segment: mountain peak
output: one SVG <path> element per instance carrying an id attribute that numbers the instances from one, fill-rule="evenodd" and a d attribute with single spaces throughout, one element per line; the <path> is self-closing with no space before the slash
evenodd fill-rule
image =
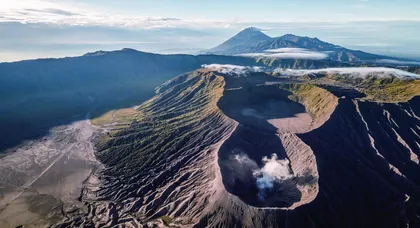
<path id="1" fill-rule="evenodd" d="M 257 38 L 263 40 L 267 40 L 272 38 L 268 36 L 261 31 L 261 29 L 254 27 L 248 27 L 241 31 L 236 35 L 232 38 L 239 37 L 244 37 L 242 38 L 250 37 L 254 39 Z"/>
<path id="2" fill-rule="evenodd" d="M 262 30 L 256 27 L 249 27 L 244 29 L 240 32 L 261 32 Z"/>
<path id="3" fill-rule="evenodd" d="M 280 39 L 290 41 L 295 42 L 300 38 L 302 38 L 293 34 L 287 34 L 282 36 L 281 35 Z"/>
<path id="4" fill-rule="evenodd" d="M 83 56 L 87 57 L 96 56 L 100 56 L 104 55 L 108 53 L 108 51 L 98 50 L 100 51 L 90 52 L 89 52 L 83 55 Z"/>
<path id="5" fill-rule="evenodd" d="M 229 52 L 225 53 L 222 51 L 226 50 L 235 49 L 239 49 L 242 47 L 252 46 L 257 44 L 261 42 L 272 40 L 272 38 L 265 34 L 259 29 L 255 27 L 250 27 L 241 31 L 227 41 L 216 47 L 207 51 L 207 53 L 211 54 L 214 53 L 221 53 L 230 55 L 231 54 L 235 54 Z"/>
<path id="6" fill-rule="evenodd" d="M 101 56 L 112 53 L 146 53 L 134 49 L 128 48 L 124 48 L 120 50 L 111 51 L 107 51 L 101 50 L 93 52 L 89 52 L 83 55 L 84 56 Z"/>

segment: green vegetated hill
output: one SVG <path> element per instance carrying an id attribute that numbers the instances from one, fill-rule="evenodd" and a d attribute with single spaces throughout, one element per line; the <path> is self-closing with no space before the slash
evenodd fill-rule
<path id="1" fill-rule="evenodd" d="M 273 73 L 273 77 L 287 78 L 299 81 L 299 82 L 319 85 L 323 87 L 328 87 L 331 89 L 336 88 L 340 88 L 337 92 L 338 95 L 347 89 L 347 94 L 351 94 L 352 97 L 357 97 L 377 102 L 389 102 L 393 103 L 400 102 L 406 102 L 417 96 L 420 96 L 420 79 L 418 78 L 401 76 L 396 76 L 391 73 L 387 74 L 378 74 L 372 73 L 365 76 L 360 76 L 347 73 L 340 74 L 338 73 L 327 73 L 323 72 L 317 73 L 308 73 L 302 72 L 302 75 L 296 75 L 288 76 L 287 73 Z M 305 87 L 306 90 L 310 91 L 310 88 Z M 412 68 L 410 72 L 415 72 Z"/>
<path id="2" fill-rule="evenodd" d="M 404 67 L 403 69 L 413 73 L 418 74 L 420 75 L 420 67 L 414 66 L 410 67 Z"/>
<path id="3" fill-rule="evenodd" d="M 366 95 L 366 99 L 375 101 L 380 102 L 406 102 L 416 96 L 420 96 L 420 80 L 418 79 L 407 78 L 401 79 L 397 77 L 389 76 L 391 77 L 383 77 L 371 75 L 366 78 L 354 78 L 350 76 L 342 75 L 336 75 L 328 75 L 327 78 L 339 83 L 343 83 L 353 87 Z"/>
<path id="4" fill-rule="evenodd" d="M 319 122 L 325 116 L 332 112 L 337 104 L 338 100 L 336 96 L 327 90 L 323 88 L 313 84 L 308 84 L 304 83 L 302 84 L 283 84 L 279 86 L 279 88 L 292 92 L 289 98 L 294 101 L 298 102 L 304 105 L 306 109 L 306 111 L 312 115 L 314 122 Z"/>
<path id="5" fill-rule="evenodd" d="M 370 99 L 379 101 L 390 102 L 405 102 L 411 99 L 416 96 L 420 96 L 420 80 L 413 80 L 415 79 L 407 80 L 403 80 L 395 78 L 387 79 L 373 78 L 369 78 L 360 85 L 360 90 L 366 94 Z"/>
<path id="6" fill-rule="evenodd" d="M 211 132 L 211 129 L 217 127 L 217 122 L 223 120 L 221 111 L 217 108 L 216 103 L 222 95 L 224 82 L 222 77 L 216 76 L 211 72 L 200 71 L 180 76 L 168 84 L 170 88 L 164 90 L 151 99 L 139 106 L 133 115 L 133 122 L 125 128 L 120 129 L 112 134 L 107 134 L 110 136 L 109 141 L 103 142 L 99 145 L 99 152 L 96 154 L 101 161 L 113 168 L 110 172 L 131 176 L 138 172 L 143 173 L 155 165 L 162 164 L 170 157 L 175 157 L 175 153 L 182 153 L 181 148 L 192 138 L 200 136 L 204 137 Z M 204 122 L 208 124 L 214 121 L 214 127 L 203 124 Z"/>

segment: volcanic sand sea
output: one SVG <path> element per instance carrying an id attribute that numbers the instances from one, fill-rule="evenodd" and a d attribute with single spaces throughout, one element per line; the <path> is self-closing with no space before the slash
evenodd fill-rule
<path id="1" fill-rule="evenodd" d="M 0 227 L 15 227 L 19 225 L 38 226 L 46 226 L 50 224 L 62 219 L 62 210 L 70 210 L 80 204 L 78 200 L 82 190 L 84 181 L 88 178 L 94 169 L 100 165 L 94 155 L 94 149 L 92 140 L 99 131 L 99 129 L 91 125 L 89 120 L 81 120 L 68 125 L 54 128 L 49 135 L 41 139 L 26 142 L 13 149 L 9 154 L 0 159 Z"/>

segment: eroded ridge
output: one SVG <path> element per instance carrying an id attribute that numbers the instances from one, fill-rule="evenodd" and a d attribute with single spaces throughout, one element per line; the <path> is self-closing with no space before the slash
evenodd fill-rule
<path id="1" fill-rule="evenodd" d="M 158 226 L 195 227 L 404 227 L 419 214 L 414 206 L 420 193 L 419 182 L 415 175 L 419 170 L 418 162 L 420 135 L 419 102 L 418 98 L 399 104 L 385 104 L 358 100 L 360 92 L 332 85 L 328 87 L 305 83 L 300 81 L 280 79 L 262 72 L 243 75 L 223 73 L 203 69 L 177 77 L 158 88 L 154 98 L 138 107 L 132 123 L 109 132 L 99 145 L 97 155 L 107 168 L 97 174 L 98 179 L 91 179 L 82 199 L 88 209 L 70 214 L 61 226 L 116 226 L 149 227 Z M 379 113 L 384 118 L 377 119 L 372 112 Z"/>
<path id="2" fill-rule="evenodd" d="M 212 202 L 218 200 L 218 194 L 223 191 L 223 185 L 217 183 L 221 180 L 218 176 L 217 153 L 220 143 L 228 137 L 237 124 L 225 116 L 218 108 L 216 104 L 223 92 L 224 81 L 222 77 L 216 75 L 209 71 L 200 71 L 194 73 L 181 76 L 170 81 L 158 89 L 158 94 L 151 100 L 138 107 L 136 120 L 128 127 L 120 130 L 116 133 L 108 135 L 112 139 L 102 144 L 97 155 L 108 167 L 99 174 L 101 185 L 99 189 L 93 189 L 88 196 L 96 195 L 96 197 L 85 197 L 84 201 L 89 205 L 89 216 L 74 215 L 67 221 L 63 222 L 62 226 L 73 226 L 99 224 L 107 226 L 112 226 L 118 224 L 144 224 L 165 216 L 176 218 L 176 223 L 186 225 L 198 223 L 200 218 L 213 206 Z"/>

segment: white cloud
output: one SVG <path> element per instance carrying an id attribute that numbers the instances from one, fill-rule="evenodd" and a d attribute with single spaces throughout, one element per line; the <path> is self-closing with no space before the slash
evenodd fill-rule
<path id="1" fill-rule="evenodd" d="M 352 46 L 368 47 L 392 47 L 399 46 L 399 45 L 387 43 L 364 43 L 360 44 L 355 44 Z"/>
<path id="2" fill-rule="evenodd" d="M 378 63 L 391 64 L 410 65 L 420 65 L 420 62 L 412 61 L 404 61 L 388 59 L 380 59 L 382 60 L 377 60 Z"/>
<path id="3" fill-rule="evenodd" d="M 277 69 L 273 71 L 285 76 L 301 76 L 307 74 L 314 74 L 318 73 L 333 74 L 347 75 L 358 78 L 364 78 L 371 75 L 379 77 L 388 77 L 392 76 L 404 79 L 405 78 L 409 78 L 420 79 L 420 75 L 397 69 L 392 68 L 378 67 L 351 67 L 347 68 L 329 68 L 321 69 L 305 70 L 283 69 Z"/>
<path id="4" fill-rule="evenodd" d="M 305 53 L 278 53 L 269 55 L 267 56 L 272 58 L 287 59 L 305 59 L 320 60 L 324 59 L 328 57 L 328 55 L 324 53 L 314 52 L 307 52 Z"/>
<path id="5" fill-rule="evenodd" d="M 278 49 L 271 49 L 267 50 L 266 49 L 264 53 L 252 53 L 242 54 L 238 56 L 251 57 L 262 57 L 266 58 L 287 59 L 305 59 L 320 60 L 328 58 L 328 54 L 323 52 L 316 52 L 301 48 L 280 48 Z"/>
<path id="6" fill-rule="evenodd" d="M 397 69 L 393 68 L 379 67 L 348 67 L 346 68 L 335 68 L 313 69 L 288 69 L 278 68 L 274 70 L 274 72 L 284 76 L 302 76 L 306 74 L 333 74 L 348 75 L 354 77 L 360 78 L 364 78 L 368 76 L 387 77 L 394 76 L 403 79 L 409 78 L 420 79 L 420 75 Z M 252 72 L 261 72 L 268 69 L 263 68 L 254 66 L 255 67 L 242 66 L 226 64 L 210 64 L 208 65 L 202 65 L 202 68 L 205 68 L 225 74 L 240 75 L 246 75 Z"/>
<path id="7" fill-rule="evenodd" d="M 226 64 L 206 64 L 202 65 L 202 68 L 206 68 L 212 71 L 221 72 L 219 73 L 228 74 L 241 75 L 245 75 L 251 72 L 261 72 L 263 69 L 261 67 L 253 66 L 255 67 L 242 66 Z"/>
<path id="8" fill-rule="evenodd" d="M 309 50 L 302 48 L 279 48 L 277 49 L 271 49 L 265 50 L 265 52 L 272 53 L 299 53 L 306 52 Z"/>
<path id="9" fill-rule="evenodd" d="M 91 5 L 70 0 L 62 0 L 58 1 L 48 0 L 3 0 L 0 5 L 0 22 L 40 23 L 48 23 L 62 25 L 80 25 L 103 26 L 114 26 L 134 28 L 152 29 L 165 28 L 185 27 L 192 28 L 212 28 L 223 29 L 234 28 L 238 29 L 258 24 L 266 24 L 277 25 L 280 23 L 295 23 L 299 22 L 303 23 L 330 22 L 335 23 L 339 22 L 362 21 L 390 21 L 413 20 L 419 21 L 419 19 L 407 18 L 394 18 L 390 16 L 383 18 L 376 17 L 374 18 L 362 18 L 345 16 L 338 19 L 334 18 L 334 20 L 320 17 L 316 18 L 297 17 L 293 18 L 288 17 L 266 20 L 254 20 L 226 19 L 220 20 L 210 19 L 180 19 L 168 17 L 158 17 L 138 16 L 131 14 L 122 13 L 119 11 L 105 10 L 101 9 L 99 5 Z"/>
<path id="10" fill-rule="evenodd" d="M 151 29 L 183 27 L 213 27 L 215 28 L 226 27 L 230 21 L 226 21 L 220 22 L 202 19 L 190 20 L 184 20 L 168 17 L 158 17 L 138 16 L 110 13 L 98 10 L 96 6 L 95 7 L 84 4 L 76 4 L 72 2 L 55 2 L 47 0 L 7 0 L 0 4 L 0 22 L 38 23 L 43 23 L 73 26 L 89 25 L 92 26 L 111 26 L 133 28 Z"/>

